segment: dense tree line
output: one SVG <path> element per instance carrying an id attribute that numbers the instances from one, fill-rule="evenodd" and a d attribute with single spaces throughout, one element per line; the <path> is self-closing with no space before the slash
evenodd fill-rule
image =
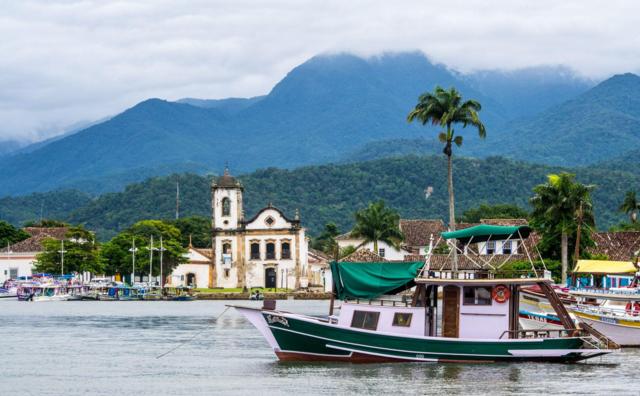
<path id="1" fill-rule="evenodd" d="M 348 164 L 312 166 L 289 170 L 271 168 L 237 176 L 245 187 L 245 215 L 247 219 L 270 202 L 292 217 L 296 208 L 300 209 L 302 224 L 309 229 L 310 235 L 318 235 L 327 223 L 334 222 L 339 230 L 349 230 L 354 225 L 353 212 L 367 206 L 369 202 L 383 199 L 387 205 L 398 210 L 402 218 L 447 218 L 447 204 L 446 159 L 441 156 L 408 156 Z M 210 219 L 210 177 L 188 174 L 152 178 L 140 183 L 131 184 L 122 192 L 105 194 L 94 199 L 78 199 L 78 192 L 68 192 L 67 211 L 55 217 L 74 224 L 84 224 L 86 228 L 97 232 L 98 240 L 107 240 L 138 221 L 151 218 L 175 220 L 176 206 L 176 181 L 180 182 L 180 218 L 199 216 Z M 507 204 L 530 210 L 529 200 L 534 186 L 545 182 L 548 174 L 562 172 L 562 168 L 516 162 L 499 157 L 484 159 L 455 158 L 453 162 L 456 187 L 456 213 L 460 216 L 469 209 L 484 204 Z M 618 210 L 627 191 L 640 186 L 640 174 L 610 169 L 580 168 L 572 171 L 579 182 L 597 186 L 592 195 L 597 229 L 606 229 L 628 219 L 626 214 Z M 50 194 L 63 202 L 65 192 L 44 193 L 28 200 L 23 197 L 0 198 L 0 217 L 20 227 L 25 221 L 40 219 L 41 202 Z M 424 192 L 430 185 L 432 190 L 427 199 Z"/>

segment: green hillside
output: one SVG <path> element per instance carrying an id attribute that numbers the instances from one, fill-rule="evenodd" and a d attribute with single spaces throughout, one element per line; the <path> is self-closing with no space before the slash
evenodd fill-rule
<path id="1" fill-rule="evenodd" d="M 536 116 L 511 122 L 505 128 L 509 134 L 509 138 L 503 138 L 500 144 L 493 144 L 493 153 L 540 163 L 564 165 L 587 165 L 618 157 L 630 149 L 640 147 L 640 76 L 628 73 L 612 77 L 574 99 L 553 107 Z"/>
<path id="2" fill-rule="evenodd" d="M 270 202 L 292 216 L 296 208 L 300 209 L 302 223 L 315 235 L 327 222 L 334 221 L 343 231 L 351 227 L 353 212 L 374 200 L 383 199 L 392 207 L 398 209 L 404 218 L 447 218 L 446 166 L 443 156 L 406 156 L 362 162 L 304 167 L 292 170 L 270 168 L 238 176 L 245 187 L 245 213 L 248 218 Z M 105 194 L 89 202 L 78 199 L 75 209 L 67 206 L 68 211 L 54 216 L 75 223 L 83 223 L 99 233 L 99 237 L 103 239 L 141 219 L 152 218 L 174 219 L 176 182 L 180 182 L 182 217 L 193 215 L 210 216 L 210 178 L 193 174 L 183 174 L 149 179 L 144 182 L 129 185 L 123 192 Z M 528 164 L 497 157 L 482 160 L 458 158 L 454 161 L 457 204 L 457 213 L 482 204 L 512 203 L 527 208 L 533 185 L 544 182 L 548 173 L 571 169 Z M 626 190 L 640 187 L 640 174 L 606 169 L 579 168 L 575 170 L 579 181 L 598 185 L 594 197 L 598 228 L 604 229 L 625 219 L 624 215 L 616 211 Z M 0 218 L 9 220 L 14 224 L 37 218 L 44 197 L 64 193 L 57 192 L 37 195 L 38 199 L 6 198 L 0 200 Z M 433 187 L 433 194 L 427 200 L 423 192 L 428 185 Z"/>

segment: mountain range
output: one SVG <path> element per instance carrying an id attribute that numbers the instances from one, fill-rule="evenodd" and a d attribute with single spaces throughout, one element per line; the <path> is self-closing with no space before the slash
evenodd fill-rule
<path id="1" fill-rule="evenodd" d="M 386 156 L 384 146 L 394 154 L 394 142 L 421 139 L 427 141 L 426 146 L 439 150 L 433 138 L 436 128 L 406 123 L 406 116 L 420 94 L 439 85 L 446 87 L 455 86 L 465 97 L 479 100 L 484 105 L 480 115 L 488 129 L 487 141 L 480 141 L 473 131 L 463 131 L 465 143 L 458 153 L 465 156 L 499 155 L 551 164 L 572 165 L 598 162 L 623 153 L 617 140 L 623 135 L 635 141 L 635 101 L 622 109 L 619 105 L 638 90 L 636 76 L 619 76 L 597 85 L 562 67 L 542 67 L 509 72 L 489 71 L 462 74 L 432 62 L 421 53 L 400 53 L 363 58 L 348 54 L 316 56 L 292 70 L 265 96 L 213 100 L 189 98 L 173 102 L 151 98 L 107 120 L 46 144 L 0 158 L 0 195 L 14 195 L 64 188 L 72 188 L 95 194 L 120 190 L 129 183 L 175 172 L 217 173 L 227 164 L 238 173 L 267 167 L 292 168 L 305 165 L 350 161 L 372 145 L 378 145 L 379 156 Z M 586 117 L 591 105 L 597 105 L 599 120 Z M 623 91 L 614 88 L 621 78 L 627 86 Z M 588 136 L 582 132 L 588 124 Z M 625 117 L 613 117 L 617 112 Z"/>

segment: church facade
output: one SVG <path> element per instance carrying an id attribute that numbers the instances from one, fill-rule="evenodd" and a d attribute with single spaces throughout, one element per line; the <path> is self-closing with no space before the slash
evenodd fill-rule
<path id="1" fill-rule="evenodd" d="M 279 209 L 270 204 L 262 209 L 250 219 L 245 218 L 243 206 L 243 185 L 225 170 L 224 175 L 213 182 L 211 187 L 212 201 L 212 270 L 209 274 L 209 284 L 213 287 L 234 288 L 255 287 L 296 289 L 302 287 L 307 287 L 307 245 L 305 229 L 301 227 L 299 215 L 297 211 L 293 218 L 289 217 Z"/>

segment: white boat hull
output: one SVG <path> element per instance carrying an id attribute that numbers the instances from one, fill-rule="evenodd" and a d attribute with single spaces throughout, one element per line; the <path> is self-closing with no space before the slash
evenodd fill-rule
<path id="1" fill-rule="evenodd" d="M 57 301 L 67 301 L 71 298 L 70 297 L 69 295 L 56 295 L 52 296 L 33 296 L 31 300 L 31 301 L 36 302 Z"/>
<path id="2" fill-rule="evenodd" d="M 583 321 L 611 339 L 618 344 L 622 346 L 640 346 L 640 323 L 635 326 L 631 326 L 618 323 L 613 323 L 605 322 L 606 318 L 599 318 L 575 313 L 578 317 L 580 321 Z"/>

